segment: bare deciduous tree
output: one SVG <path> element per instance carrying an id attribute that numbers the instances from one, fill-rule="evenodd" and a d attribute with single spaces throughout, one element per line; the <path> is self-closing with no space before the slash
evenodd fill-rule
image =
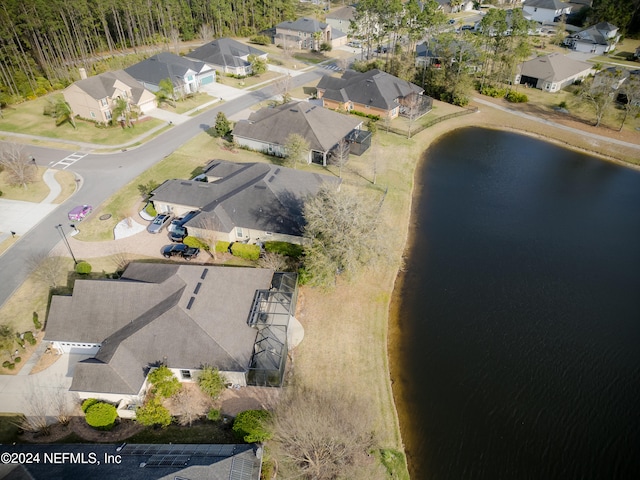
<path id="1" fill-rule="evenodd" d="M 49 287 L 56 288 L 66 281 L 66 273 L 69 269 L 69 259 L 44 252 L 32 254 L 27 260 L 27 264 L 32 271 L 36 279 L 44 283 Z"/>
<path id="2" fill-rule="evenodd" d="M 343 478 L 360 479 L 384 478 L 383 469 L 369 453 L 375 445 L 375 438 L 371 421 L 374 417 L 364 401 L 340 391 L 319 391 L 306 388 L 290 387 L 276 408 L 270 426 L 274 438 L 268 443 L 273 456 L 276 460 L 283 478 L 298 478 L 319 480 Z"/>
<path id="3" fill-rule="evenodd" d="M 624 104 L 625 112 L 619 131 L 623 129 L 625 122 L 630 114 L 632 118 L 636 118 L 640 113 L 640 74 L 630 74 L 620 89 L 626 98 L 626 103 Z"/>
<path id="4" fill-rule="evenodd" d="M 132 259 L 128 253 L 121 250 L 117 250 L 111 257 L 111 259 L 116 269 L 116 272 L 123 272 L 131 261 Z"/>
<path id="5" fill-rule="evenodd" d="M 407 138 L 411 138 L 412 130 L 413 125 L 419 114 L 419 108 L 421 104 L 422 97 L 415 92 L 406 96 L 399 101 L 404 108 L 407 118 L 408 122 L 408 133 Z"/>
<path id="6" fill-rule="evenodd" d="M 202 24 L 199 31 L 199 36 L 202 41 L 206 43 L 210 41 L 213 38 L 214 32 L 210 24 Z"/>
<path id="7" fill-rule="evenodd" d="M 26 188 L 28 184 L 34 182 L 36 175 L 37 167 L 29 155 L 26 154 L 22 146 L 14 143 L 4 143 L 0 151 L 0 163 L 8 175 L 9 184 L 22 186 Z"/>
<path id="8" fill-rule="evenodd" d="M 272 269 L 276 271 L 285 271 L 287 267 L 287 258 L 283 255 L 273 252 L 265 252 L 262 257 L 258 261 L 258 265 L 263 268 L 267 268 Z"/>
<path id="9" fill-rule="evenodd" d="M 589 78 L 584 81 L 578 91 L 579 96 L 588 102 L 594 110 L 596 119 L 595 124 L 596 127 L 600 126 L 602 119 L 614 100 L 614 95 L 622 77 L 622 71 L 618 68 L 611 68 L 601 72 L 595 77 Z"/>
<path id="10" fill-rule="evenodd" d="M 376 205 L 371 199 L 352 190 L 342 188 L 339 192 L 332 188 L 322 187 L 317 195 L 305 201 L 304 216 L 306 223 L 304 235 L 309 241 L 309 246 L 305 247 L 305 267 L 312 277 L 311 284 L 328 286 L 335 282 L 336 276 L 342 273 L 349 275 L 355 273 L 363 266 L 369 264 L 380 256 L 382 248 L 381 233 L 378 227 L 380 205 Z"/>
<path id="11" fill-rule="evenodd" d="M 331 164 L 336 165 L 339 170 L 339 177 L 341 178 L 342 167 L 347 163 L 349 159 L 350 149 L 350 144 L 344 137 L 338 143 L 332 152 L 331 160 Z"/>
<path id="12" fill-rule="evenodd" d="M 272 83 L 274 90 L 276 94 L 281 96 L 281 104 L 287 103 L 291 101 L 291 96 L 290 92 L 291 84 L 291 75 L 287 74 L 280 77 Z"/>
<path id="13" fill-rule="evenodd" d="M 171 410 L 173 415 L 177 417 L 178 422 L 182 425 L 186 425 L 191 426 L 192 423 L 203 415 L 206 410 L 207 406 L 203 396 L 197 394 L 190 389 L 183 388 L 171 397 L 172 408 Z"/>

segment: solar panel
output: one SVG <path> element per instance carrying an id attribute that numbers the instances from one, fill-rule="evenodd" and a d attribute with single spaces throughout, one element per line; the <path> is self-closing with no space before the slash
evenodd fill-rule
<path id="1" fill-rule="evenodd" d="M 232 462 L 231 470 L 229 478 L 231 480 L 252 480 L 254 477 L 254 469 L 255 465 L 253 461 L 241 458 L 235 457 Z"/>

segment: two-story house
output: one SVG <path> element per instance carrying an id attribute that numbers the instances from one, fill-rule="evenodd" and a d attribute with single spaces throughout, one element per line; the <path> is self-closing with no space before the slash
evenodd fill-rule
<path id="1" fill-rule="evenodd" d="M 552 23 L 557 18 L 570 13 L 572 8 L 570 5 L 559 0 L 525 0 L 523 8 L 523 12 L 526 18 L 529 18 L 540 23 Z"/>
<path id="2" fill-rule="evenodd" d="M 565 45 L 576 51 L 597 54 L 603 54 L 614 50 L 620 38 L 617 27 L 607 22 L 601 22 L 568 36 L 564 41 Z"/>
<path id="3" fill-rule="evenodd" d="M 71 108 L 73 115 L 103 123 L 108 123 L 113 119 L 112 110 L 116 99 L 121 98 L 126 99 L 130 105 L 136 105 L 142 114 L 144 114 L 157 107 L 155 96 L 133 77 L 123 70 L 108 72 L 88 78 L 81 68 L 82 79 L 75 82 L 63 91 L 64 98 Z"/>
<path id="4" fill-rule="evenodd" d="M 296 48 L 306 50 L 312 50 L 319 49 L 323 43 L 329 43 L 333 48 L 347 44 L 347 35 L 342 31 L 332 29 L 331 25 L 312 18 L 300 18 L 294 21 L 286 21 L 276 25 L 276 31 L 274 39 L 274 43 L 285 48 Z"/>

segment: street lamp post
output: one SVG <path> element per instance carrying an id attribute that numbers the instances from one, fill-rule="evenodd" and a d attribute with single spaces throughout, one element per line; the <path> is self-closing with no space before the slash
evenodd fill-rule
<path id="1" fill-rule="evenodd" d="M 73 253 L 69 243 L 67 239 L 61 224 L 59 224 L 54 227 L 58 230 L 58 231 L 71 256 L 73 260 L 75 265 L 79 264 L 78 263 Z"/>

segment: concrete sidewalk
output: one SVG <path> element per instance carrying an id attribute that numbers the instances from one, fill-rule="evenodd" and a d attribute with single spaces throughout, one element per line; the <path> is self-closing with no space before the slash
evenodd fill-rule
<path id="1" fill-rule="evenodd" d="M 52 202 L 57 199 L 62 190 L 60 185 L 55 178 L 56 170 L 49 169 L 44 172 L 42 179 L 49 188 L 49 195 L 39 203 L 6 199 L 0 198 L 0 243 L 14 232 L 18 235 L 23 235 L 60 205 Z"/>

